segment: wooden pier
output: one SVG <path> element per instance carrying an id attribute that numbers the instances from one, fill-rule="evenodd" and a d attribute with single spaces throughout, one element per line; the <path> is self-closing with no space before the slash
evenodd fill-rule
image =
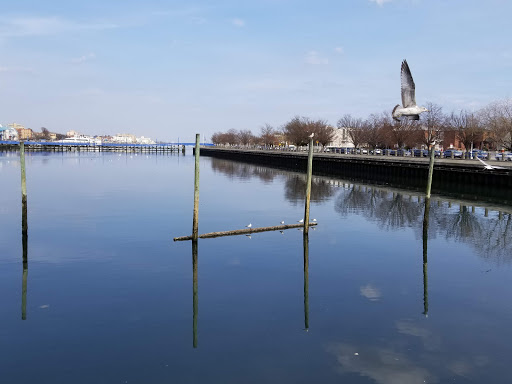
<path id="1" fill-rule="evenodd" d="M 130 144 L 108 143 L 97 144 L 77 143 L 43 142 L 35 142 L 25 141 L 25 150 L 33 152 L 115 152 L 138 153 L 185 153 L 185 144 Z M 0 142 L 0 151 L 15 151 L 19 150 L 20 146 L 18 142 Z"/>

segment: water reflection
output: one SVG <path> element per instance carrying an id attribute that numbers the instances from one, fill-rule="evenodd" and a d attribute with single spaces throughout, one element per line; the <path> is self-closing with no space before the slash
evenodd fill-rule
<path id="1" fill-rule="evenodd" d="M 424 206 L 423 231 L 423 287 L 424 295 L 423 293 L 424 301 L 424 309 L 423 314 L 428 317 L 428 230 L 429 226 L 430 206 L 430 198 L 426 198 Z"/>
<path id="2" fill-rule="evenodd" d="M 397 230 L 407 227 L 413 228 L 424 240 L 424 248 L 428 238 L 432 239 L 441 236 L 446 239 L 468 244 L 476 250 L 479 256 L 497 263 L 510 263 L 512 259 L 512 242 L 509 240 L 512 234 L 512 210 L 508 207 L 488 207 L 482 208 L 469 207 L 469 202 L 446 200 L 440 197 L 432 197 L 430 202 L 422 208 L 422 204 L 418 202 L 421 196 L 414 196 L 410 193 L 374 186 L 351 184 L 345 185 L 335 200 L 335 209 L 343 218 L 352 213 L 362 213 L 365 218 L 378 222 L 379 226 L 387 230 Z"/>
<path id="3" fill-rule="evenodd" d="M 304 234 L 303 237 L 304 262 L 304 316 L 305 330 L 308 331 L 309 329 L 309 239 L 308 234 Z"/>
<path id="4" fill-rule="evenodd" d="M 27 294 L 28 265 L 28 227 L 27 208 L 27 204 L 26 197 L 24 194 L 22 197 L 22 253 L 23 251 L 22 258 L 23 267 L 22 278 L 22 309 L 21 307 L 22 315 L 21 314 L 22 320 L 26 320 L 26 310 L 27 302 L 26 298 Z"/>
<path id="5" fill-rule="evenodd" d="M 193 348 L 197 348 L 198 341 L 197 340 L 197 333 L 198 311 L 198 244 L 197 240 L 192 242 L 192 253 L 193 275 Z"/>

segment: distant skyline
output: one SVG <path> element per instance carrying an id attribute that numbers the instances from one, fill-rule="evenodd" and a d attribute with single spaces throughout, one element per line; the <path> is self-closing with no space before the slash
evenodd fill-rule
<path id="1" fill-rule="evenodd" d="M 43 126 L 54 132 L 74 130 L 87 134 L 130 133 L 164 141 L 193 141 L 196 132 L 208 138 L 216 131 L 251 129 L 256 135 L 265 123 L 278 127 L 297 115 L 325 119 L 332 125 L 346 113 L 360 117 L 391 110 L 400 100 L 400 64 L 407 58 L 416 84 L 416 100 L 422 106 L 429 101 L 442 105 L 445 112 L 460 109 L 476 110 L 492 101 L 512 97 L 512 51 L 510 18 L 512 2 L 507 0 L 476 1 L 400 0 L 295 1 L 291 0 L 217 1 L 106 1 L 90 0 L 86 2 L 17 0 L 0 3 L 0 124 L 18 122 L 37 131 Z"/>

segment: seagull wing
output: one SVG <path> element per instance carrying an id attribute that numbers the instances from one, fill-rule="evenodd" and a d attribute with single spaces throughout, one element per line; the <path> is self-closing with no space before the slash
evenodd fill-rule
<path id="1" fill-rule="evenodd" d="M 416 105 L 415 96 L 415 84 L 410 70 L 406 60 L 403 60 L 401 68 L 401 90 L 402 104 L 404 108 L 412 107 Z"/>

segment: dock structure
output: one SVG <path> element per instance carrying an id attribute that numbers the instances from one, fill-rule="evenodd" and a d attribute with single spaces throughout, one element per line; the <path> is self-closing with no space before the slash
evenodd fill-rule
<path id="1" fill-rule="evenodd" d="M 35 142 L 25 141 L 25 150 L 33 152 L 39 151 L 42 152 L 116 152 L 139 153 L 185 153 L 185 144 L 164 143 L 152 144 L 136 144 L 114 143 L 104 143 L 100 144 L 86 143 L 72 143 L 50 142 Z M 0 150 L 12 151 L 13 150 L 19 150 L 20 146 L 19 142 L 9 141 L 2 141 L 0 144 Z"/>
<path id="2" fill-rule="evenodd" d="M 377 183 L 392 184 L 398 181 L 403 184 L 405 180 L 409 187 L 425 190 L 429 169 L 429 158 L 425 158 L 370 155 L 353 155 L 329 153 L 315 153 L 313 163 L 314 175 L 321 175 L 334 176 L 362 180 L 370 180 Z M 433 191 L 456 190 L 459 194 L 484 195 L 490 191 L 495 196 L 502 196 L 505 200 L 510 201 L 510 189 L 512 185 L 512 162 L 502 161 L 497 162 L 503 169 L 486 170 L 479 161 L 470 160 L 436 159 L 434 163 L 433 181 L 432 185 Z M 203 156 L 232 160 L 282 169 L 302 172 L 307 169 L 308 154 L 304 152 L 269 150 L 253 150 L 212 147 L 201 148 Z"/>

